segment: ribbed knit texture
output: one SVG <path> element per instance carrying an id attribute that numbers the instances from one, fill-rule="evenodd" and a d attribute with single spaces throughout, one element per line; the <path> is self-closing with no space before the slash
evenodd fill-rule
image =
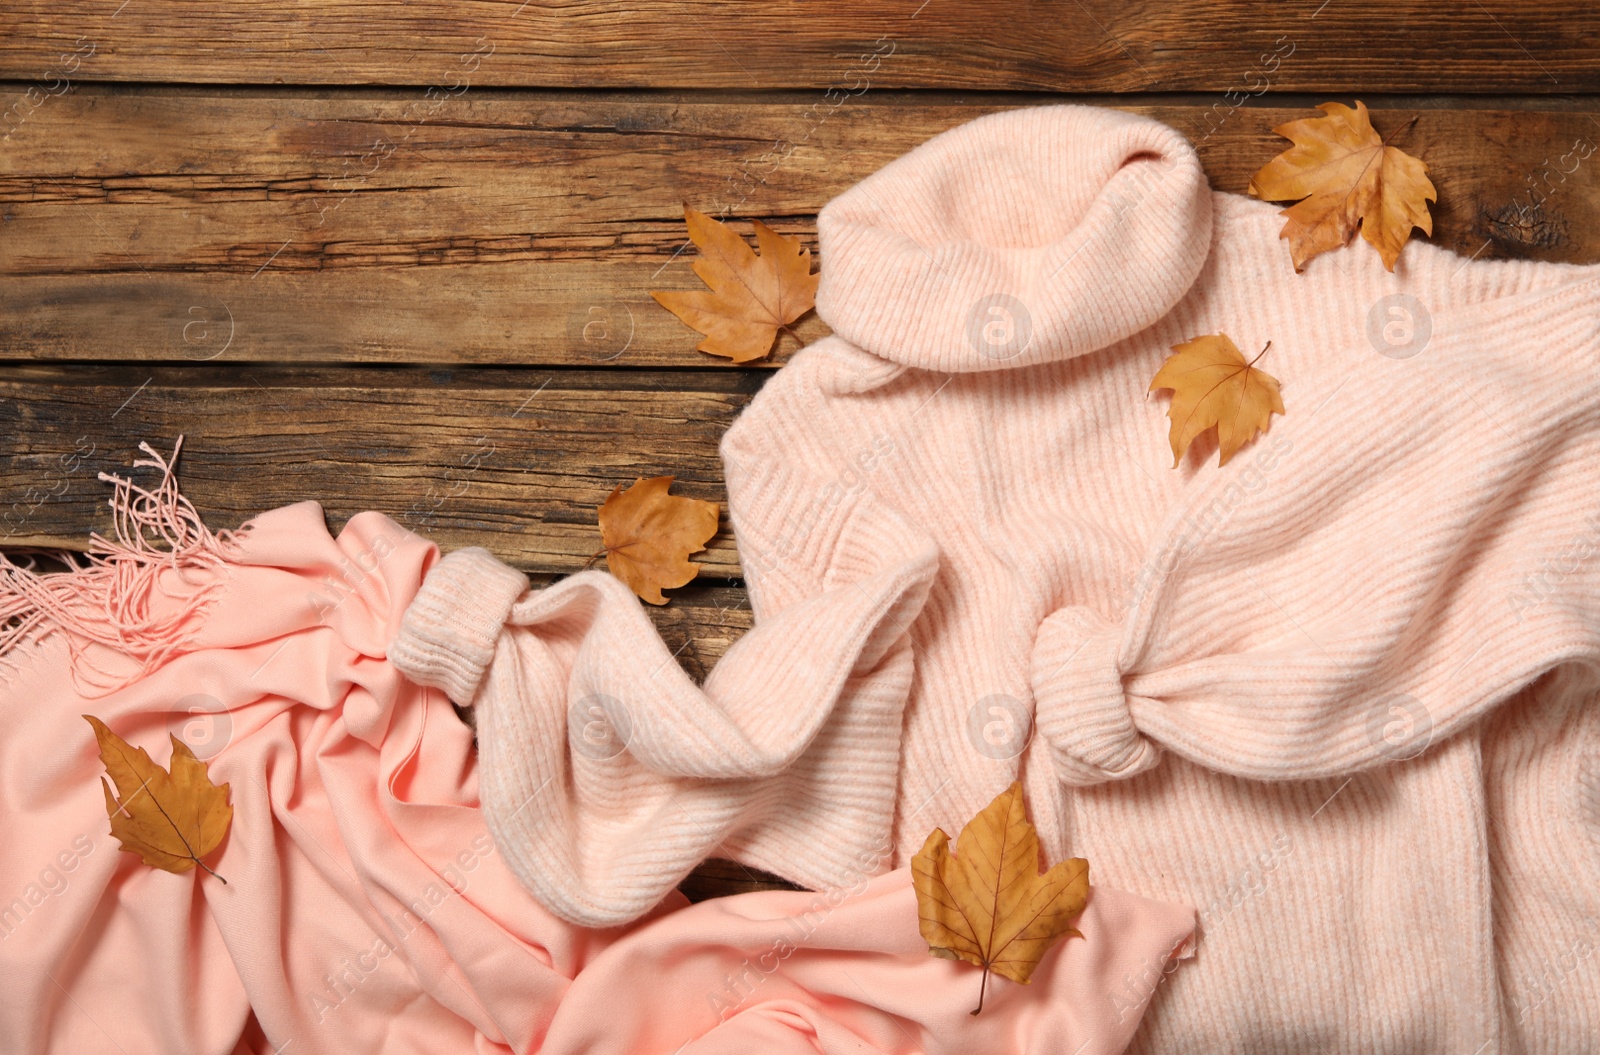
<path id="1" fill-rule="evenodd" d="M 930 544 L 906 547 L 892 524 L 842 510 L 817 522 L 831 548 L 814 559 L 847 570 L 848 581 L 775 612 L 733 646 L 701 688 L 688 678 L 629 589 L 605 571 L 586 571 L 517 600 L 506 593 L 517 574 L 476 547 L 449 553 L 430 571 L 387 654 L 414 681 L 441 688 L 462 704 L 476 704 L 483 802 L 489 828 L 514 871 L 554 913 L 591 927 L 631 922 L 654 905 L 707 856 L 729 856 L 787 875 L 814 890 L 845 887 L 890 869 L 890 828 L 897 788 L 901 717 L 913 674 L 904 625 L 921 606 L 937 560 Z M 805 492 L 806 481 L 774 479 L 774 502 Z"/>
<path id="2" fill-rule="evenodd" d="M 1600 615 L 1600 266 L 1473 260 L 1414 241 L 1391 274 L 1362 242 L 1291 269 L 1278 207 L 1209 189 L 1191 146 L 1175 130 L 1135 114 L 1052 105 L 984 116 L 932 139 L 830 202 L 818 219 L 823 272 L 817 310 L 835 331 L 779 370 L 723 438 L 729 505 L 757 620 L 700 690 L 688 683 L 620 583 L 589 572 L 517 601 L 508 621 L 533 633 L 500 643 L 479 697 L 486 805 L 498 841 L 559 824 L 577 857 L 519 871 L 544 900 L 611 911 L 639 908 L 704 852 L 733 857 L 813 885 L 832 882 L 841 861 L 892 832 L 892 865 L 904 864 L 935 824 L 952 832 L 1013 779 L 1023 779 L 1047 859 L 1088 856 L 1097 882 L 1201 906 L 1197 960 L 1169 976 L 1129 979 L 1128 1004 L 1152 1002 L 1131 1051 L 1463 1052 L 1600 1051 L 1600 729 L 1593 707 Z M 1222 331 L 1282 382 L 1287 413 L 1221 469 L 1209 437 L 1172 469 L 1165 396 L 1145 391 L 1175 343 Z M 623 701 L 633 741 L 604 763 L 567 750 L 566 703 L 599 692 Z M 645 771 L 684 775 L 672 796 L 630 797 Z M 555 722 L 537 730 L 503 716 L 532 710 Z"/>
<path id="3" fill-rule="evenodd" d="M 495 646 L 513 604 L 529 586 L 527 576 L 499 562 L 485 548 L 471 547 L 452 552 L 429 577 L 405 610 L 400 633 L 390 645 L 387 658 L 407 670 L 428 672 L 427 682 L 444 690 L 453 700 L 472 701 L 494 655 Z"/>

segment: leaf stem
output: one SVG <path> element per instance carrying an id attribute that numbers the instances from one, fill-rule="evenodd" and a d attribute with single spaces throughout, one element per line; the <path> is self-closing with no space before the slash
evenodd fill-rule
<path id="1" fill-rule="evenodd" d="M 221 881 L 226 886 L 228 881 L 213 870 L 197 857 L 193 858 L 198 866 Z"/>
<path id="2" fill-rule="evenodd" d="M 1392 139 L 1399 136 L 1411 128 L 1420 118 L 1420 114 L 1413 116 L 1407 123 L 1383 139 L 1383 146 L 1387 147 Z"/>
<path id="3" fill-rule="evenodd" d="M 1247 364 L 1247 368 L 1253 367 L 1258 360 L 1262 357 L 1271 346 L 1271 340 L 1268 340 L 1262 350 Z"/>
<path id="4" fill-rule="evenodd" d="M 585 570 L 593 566 L 596 561 L 601 557 L 608 553 L 608 547 L 603 547 L 588 558 L 583 566 Z"/>
<path id="5" fill-rule="evenodd" d="M 969 1015 L 976 1016 L 981 1012 L 986 991 L 986 985 L 990 972 L 989 967 L 985 966 L 980 985 L 980 996 L 978 1004 L 976 1008 L 969 1012 Z"/>

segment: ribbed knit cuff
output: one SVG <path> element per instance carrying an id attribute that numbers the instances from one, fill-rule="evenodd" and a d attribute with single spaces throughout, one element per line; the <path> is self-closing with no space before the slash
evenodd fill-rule
<path id="1" fill-rule="evenodd" d="M 427 573 L 423 585 L 403 615 L 399 632 L 389 646 L 386 658 L 412 681 L 443 689 L 454 703 L 470 705 L 494 654 L 495 642 L 515 601 L 530 587 L 526 575 L 502 563 L 482 547 L 469 547 L 449 553 Z"/>
<path id="2" fill-rule="evenodd" d="M 1055 611 L 1042 622 L 1031 656 L 1030 678 L 1035 700 L 1037 728 L 1050 744 L 1053 765 L 1063 783 L 1081 786 L 1129 777 L 1154 765 L 1159 759 L 1159 748 L 1136 729 L 1128 704 L 1118 663 L 1121 627 L 1107 623 L 1085 607 L 1074 606 Z"/>

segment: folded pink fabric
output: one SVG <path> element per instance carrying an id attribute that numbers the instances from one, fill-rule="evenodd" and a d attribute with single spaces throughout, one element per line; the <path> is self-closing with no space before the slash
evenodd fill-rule
<path id="1" fill-rule="evenodd" d="M 472 733 L 439 692 L 402 678 L 383 650 L 439 551 L 382 514 L 360 513 L 332 538 L 314 501 L 265 512 L 236 533 L 207 531 L 152 450 L 162 483 L 149 491 L 119 481 L 113 502 L 119 530 L 80 571 L 44 576 L 5 562 L 0 569 L 0 825 L 0 971 L 0 1047 L 9 1055 L 412 1052 L 949 1051 L 1121 1052 L 1152 989 L 1194 924 L 1192 909 L 1096 887 L 1074 938 L 1050 954 L 1030 988 L 998 983 L 981 1018 L 965 1016 L 979 979 L 975 968 L 932 959 L 920 943 L 905 869 L 825 895 L 763 892 L 691 907 L 674 891 L 630 931 L 580 929 L 546 911 L 516 879 L 483 824 Z M 206 862 L 225 879 L 151 870 L 111 838 L 100 787 L 102 768 L 85 712 L 166 764 L 174 732 L 229 786 L 235 813 L 227 840 Z M 526 809 L 548 809 L 556 799 L 534 795 Z"/>
<path id="2" fill-rule="evenodd" d="M 860 1053 L 955 1055 L 1000 1052 L 1058 1055 L 1122 1051 L 1151 995 L 1166 976 L 1185 970 L 1192 911 L 1114 890 L 1095 888 L 1077 926 L 1085 937 L 1066 939 L 1049 953 L 1027 988 L 992 978 L 981 1015 L 971 1016 L 981 974 L 975 967 L 931 957 L 918 933 L 910 869 L 900 869 L 826 893 L 774 892 L 717 899 L 662 916 L 602 951 L 580 974 L 552 1023 L 543 1055 L 800 1055 Z"/>

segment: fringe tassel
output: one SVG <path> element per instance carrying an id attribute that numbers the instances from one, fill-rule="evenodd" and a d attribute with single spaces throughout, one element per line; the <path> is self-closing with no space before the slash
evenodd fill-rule
<path id="1" fill-rule="evenodd" d="M 31 555 L 20 565 L 0 553 L 0 662 L 16 669 L 24 644 L 35 645 L 53 632 L 65 631 L 71 652 L 73 684 L 86 696 L 100 695 L 147 673 L 192 639 L 249 523 L 234 531 L 210 532 L 190 502 L 178 491 L 175 468 L 183 440 L 180 434 L 169 458 L 163 458 L 146 442 L 138 445 L 149 457 L 135 460 L 132 466 L 159 468 L 163 477 L 152 491 L 126 478 L 101 471 L 98 478 L 115 486 L 109 502 L 113 512 L 114 540 L 91 532 L 89 552 L 83 555 L 40 549 L 22 551 L 17 554 L 47 554 L 69 565 L 65 572 L 41 572 Z M 176 571 L 180 590 L 162 579 L 168 570 Z M 106 657 L 116 661 L 117 672 L 100 664 Z"/>

